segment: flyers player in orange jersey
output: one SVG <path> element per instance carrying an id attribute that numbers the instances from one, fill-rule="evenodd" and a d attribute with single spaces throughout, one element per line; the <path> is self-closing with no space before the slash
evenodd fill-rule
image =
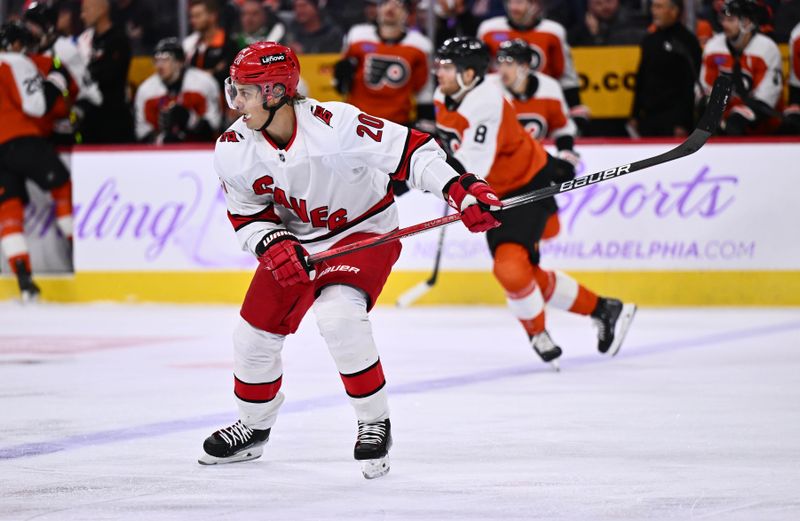
<path id="1" fill-rule="evenodd" d="M 538 141 L 549 137 L 554 139 L 557 150 L 554 162 L 557 168 L 564 170 L 561 176 L 574 177 L 576 168 L 580 161 L 579 155 L 573 150 L 576 132 L 576 126 L 569 116 L 566 102 L 559 84 L 552 78 L 530 69 L 532 51 L 524 40 L 514 39 L 502 43 L 497 54 L 497 70 L 521 125 Z M 557 212 L 549 217 L 541 239 L 547 239 L 555 237 L 561 229 Z"/>
<path id="2" fill-rule="evenodd" d="M 720 19 L 724 32 L 715 36 L 705 45 L 700 80 L 708 95 L 718 75 L 729 75 L 733 78 L 734 92 L 723 119 L 722 126 L 726 134 L 736 136 L 757 133 L 770 133 L 780 125 L 779 113 L 783 84 L 781 55 L 777 46 L 770 38 L 759 33 L 758 26 L 765 21 L 768 11 L 759 0 L 726 0 Z"/>
<path id="3" fill-rule="evenodd" d="M 371 114 L 407 126 L 419 119 L 433 121 L 429 80 L 430 60 L 433 46 L 427 37 L 416 31 L 410 31 L 406 23 L 415 2 L 407 0 L 383 0 L 379 3 L 377 24 L 360 24 L 352 27 L 345 38 L 344 56 L 335 66 L 336 89 L 346 96 L 346 101 Z M 415 101 L 417 117 L 413 118 Z"/>
<path id="4" fill-rule="evenodd" d="M 590 115 L 587 107 L 581 104 L 579 92 L 579 79 L 572 60 L 571 51 L 567 43 L 565 28 L 557 22 L 544 18 L 544 11 L 540 0 L 505 0 L 506 15 L 487 19 L 478 28 L 477 37 L 487 45 L 492 55 L 496 56 L 501 44 L 506 41 L 519 38 L 527 42 L 532 50 L 531 66 L 534 70 L 545 74 L 559 81 L 570 110 L 570 115 L 581 128 L 587 123 Z"/>
<path id="5" fill-rule="evenodd" d="M 20 22 L 12 22 L 0 27 L 0 213 L 0 247 L 17 278 L 23 301 L 36 299 L 41 291 L 32 279 L 30 257 L 24 233 L 24 207 L 27 201 L 25 180 L 30 179 L 52 195 L 55 204 L 56 222 L 59 230 L 70 242 L 72 235 L 72 211 L 70 174 L 50 143 L 44 138 L 40 127 L 42 120 L 62 98 L 70 83 L 70 76 L 61 68 L 49 69 L 47 77 L 43 77 L 36 65 L 24 52 L 32 39 L 29 31 Z"/>
<path id="6" fill-rule="evenodd" d="M 567 179 L 571 176 L 556 167 L 556 162 L 519 123 L 513 107 L 505 98 L 502 85 L 496 75 L 486 75 L 490 59 L 488 48 L 479 40 L 467 36 L 448 39 L 437 51 L 435 62 L 436 75 L 439 85 L 434 96 L 437 129 L 443 142 L 451 148 L 451 165 L 484 178 L 500 197 L 519 195 Z M 545 305 L 592 317 L 598 327 L 598 348 L 601 353 L 617 354 L 637 307 L 615 299 L 599 297 L 563 272 L 543 270 L 539 265 L 539 242 L 548 218 L 557 211 L 555 199 L 548 199 L 495 213 L 502 226 L 487 231 L 487 239 L 494 261 L 493 272 L 506 293 L 508 306 L 524 327 L 532 347 L 545 362 L 554 362 L 563 352 L 550 336 L 545 324 Z"/>

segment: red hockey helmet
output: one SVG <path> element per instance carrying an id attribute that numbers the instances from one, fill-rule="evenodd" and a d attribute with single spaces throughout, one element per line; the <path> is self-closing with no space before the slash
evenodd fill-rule
<path id="1" fill-rule="evenodd" d="M 271 99 L 284 97 L 291 98 L 296 94 L 300 76 L 300 64 L 294 52 L 288 47 L 272 42 L 256 42 L 240 51 L 230 67 L 230 76 L 225 83 L 225 93 L 228 104 L 231 108 L 235 108 L 233 102 L 236 96 L 236 89 L 234 83 L 260 85 L 265 103 Z"/>

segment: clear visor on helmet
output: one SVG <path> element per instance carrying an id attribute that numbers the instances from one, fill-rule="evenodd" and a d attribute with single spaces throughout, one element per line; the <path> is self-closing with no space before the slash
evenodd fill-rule
<path id="1" fill-rule="evenodd" d="M 261 103 L 267 102 L 284 96 L 286 92 L 285 86 L 281 83 L 251 84 L 244 84 L 237 87 L 232 78 L 228 77 L 224 83 L 224 89 L 226 101 L 229 107 L 234 110 L 239 110 L 252 101 L 256 100 Z M 235 106 L 239 98 L 239 107 Z"/>
<path id="2" fill-rule="evenodd" d="M 499 64 L 505 63 L 508 64 L 513 64 L 517 62 L 512 56 L 504 55 L 501 55 L 497 56 L 496 61 Z"/>
<path id="3" fill-rule="evenodd" d="M 436 58 L 433 63 L 432 69 L 432 73 L 435 74 L 442 70 L 446 71 L 451 70 L 456 70 L 456 66 L 453 60 L 445 58 Z"/>

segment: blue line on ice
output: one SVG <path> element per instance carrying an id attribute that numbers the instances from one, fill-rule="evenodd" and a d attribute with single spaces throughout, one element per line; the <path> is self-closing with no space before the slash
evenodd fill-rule
<path id="1" fill-rule="evenodd" d="M 234 421 L 237 413 L 232 411 L 172 421 L 153 423 L 132 427 L 74 435 L 51 441 L 21 444 L 0 449 L 0 460 L 8 460 L 49 454 L 57 452 L 169 434 L 208 427 L 214 427 Z M 785 323 L 713 334 L 687 340 L 676 340 L 640 346 L 632 346 L 622 352 L 616 359 L 632 358 L 647 356 L 792 331 L 800 329 L 800 322 Z M 449 377 L 424 380 L 389 386 L 390 395 L 414 394 L 469 385 L 541 372 L 551 372 L 551 367 L 532 360 L 531 365 L 516 366 Z M 282 414 L 295 413 L 345 404 L 344 393 L 331 396 L 324 396 L 287 403 L 281 409 Z M 606 362 L 607 358 L 600 356 L 585 356 L 561 360 L 562 368 L 576 367 Z"/>

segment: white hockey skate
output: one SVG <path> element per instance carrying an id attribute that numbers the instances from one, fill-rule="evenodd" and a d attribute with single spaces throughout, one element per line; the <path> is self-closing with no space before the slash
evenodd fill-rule
<path id="1" fill-rule="evenodd" d="M 560 366 L 557 359 L 561 356 L 563 352 L 561 348 L 554 343 L 548 332 L 545 330 L 540 333 L 530 336 L 530 342 L 533 349 L 541 358 L 545 362 L 550 364 L 556 372 L 560 371 Z"/>
<path id="2" fill-rule="evenodd" d="M 386 420 L 370 423 L 358 422 L 358 433 L 354 451 L 354 458 L 362 464 L 362 473 L 366 479 L 374 479 L 389 473 L 390 467 L 388 452 L 392 444 L 390 420 Z"/>
<path id="3" fill-rule="evenodd" d="M 593 321 L 598 330 L 598 350 L 602 353 L 615 356 L 621 347 L 637 309 L 636 304 L 624 303 L 616 299 L 608 299 L 600 297 L 596 310 L 592 314 Z"/>
<path id="4" fill-rule="evenodd" d="M 259 458 L 263 452 L 263 447 L 269 439 L 270 429 L 262 430 L 255 430 L 245 426 L 240 420 L 231 426 L 218 430 L 206 439 L 203 446 L 204 454 L 198 459 L 198 463 L 205 465 L 212 465 L 245 461 Z"/>

